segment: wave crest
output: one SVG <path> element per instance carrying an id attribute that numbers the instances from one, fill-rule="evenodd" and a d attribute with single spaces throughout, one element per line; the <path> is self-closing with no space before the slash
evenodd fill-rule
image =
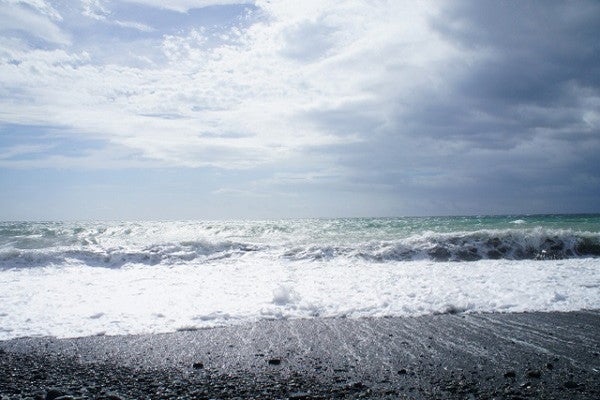
<path id="1" fill-rule="evenodd" d="M 438 233 L 428 233 L 394 241 L 372 242 L 355 246 L 333 245 L 313 245 L 305 247 L 296 247 L 282 254 L 285 259 L 298 260 L 326 261 L 341 256 L 358 258 L 374 262 L 426 260 L 439 261 L 475 261 L 483 259 L 533 260 L 573 258 L 578 257 L 600 257 L 600 234 L 565 231 L 549 231 L 538 229 L 529 230 L 480 231 L 444 234 Z"/>
<path id="2" fill-rule="evenodd" d="M 223 242 L 213 243 L 205 241 L 187 241 L 178 243 L 157 244 L 138 249 L 110 248 L 92 247 L 41 249 L 30 249 L 14 248 L 0 251 L 0 266 L 7 268 L 41 267 L 55 265 L 61 265 L 69 263 L 79 263 L 95 267 L 119 268 L 128 264 L 134 264 L 155 265 L 160 264 L 175 265 L 191 261 L 208 261 L 227 258 L 242 255 L 246 253 L 259 250 L 258 246 L 249 244 L 233 242 Z"/>
<path id="3" fill-rule="evenodd" d="M 557 259 L 600 256 L 600 234 L 567 230 L 528 229 L 508 229 L 448 233 L 428 232 L 394 240 L 380 240 L 328 243 L 303 242 L 254 244 L 235 241 L 219 241 L 197 240 L 173 242 L 145 245 L 109 246 L 90 243 L 42 248 L 6 245 L 0 248 L 0 269 L 82 264 L 95 267 L 119 268 L 129 264 L 156 265 L 179 265 L 187 263 L 201 263 L 258 253 L 270 260 L 328 262 L 336 260 L 359 260 L 376 263 L 381 262 L 426 260 L 437 261 L 456 261 L 465 262 L 485 259 L 526 260 Z"/>

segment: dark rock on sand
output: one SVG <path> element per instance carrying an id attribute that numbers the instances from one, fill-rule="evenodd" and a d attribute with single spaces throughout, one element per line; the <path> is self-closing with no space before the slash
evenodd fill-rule
<path id="1" fill-rule="evenodd" d="M 568 389 L 574 389 L 578 388 L 579 385 L 576 382 L 572 381 L 566 381 L 563 386 Z"/>
<path id="2" fill-rule="evenodd" d="M 61 390 L 56 388 L 52 388 L 47 391 L 45 398 L 45 400 L 55 400 L 66 395 L 67 395 L 67 393 Z"/>
<path id="3" fill-rule="evenodd" d="M 541 372 L 538 370 L 529 370 L 526 372 L 526 376 L 530 378 L 536 378 L 536 379 L 541 377 Z"/>

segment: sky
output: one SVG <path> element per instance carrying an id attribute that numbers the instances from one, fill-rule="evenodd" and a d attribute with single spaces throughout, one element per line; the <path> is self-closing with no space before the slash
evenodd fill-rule
<path id="1" fill-rule="evenodd" d="M 0 220 L 123 219 L 225 219 L 600 212 L 600 1 L 484 1 L 302 0 L 0 0 Z"/>

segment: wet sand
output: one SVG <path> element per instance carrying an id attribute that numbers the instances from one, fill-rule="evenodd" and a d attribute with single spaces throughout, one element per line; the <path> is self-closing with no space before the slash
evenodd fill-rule
<path id="1" fill-rule="evenodd" d="M 585 399 L 600 398 L 600 311 L 505 314 L 439 315 L 411 318 L 325 319 L 279 321 L 265 321 L 246 325 L 162 334 L 127 336 L 98 336 L 74 339 L 24 338 L 0 342 L 0 399 L 38 398 L 67 400 L 81 398 L 128 399 L 149 398 L 153 399 L 252 398 L 326 399 L 331 398 L 381 398 L 452 399 L 509 398 Z"/>

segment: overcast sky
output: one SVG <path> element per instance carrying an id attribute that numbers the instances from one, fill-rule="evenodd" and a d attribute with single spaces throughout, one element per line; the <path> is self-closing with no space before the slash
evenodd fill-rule
<path id="1" fill-rule="evenodd" d="M 135 219 L 252 218 L 587 212 L 600 212 L 600 1 L 497 1 L 259 0 L 0 0 L 0 219 Z"/>

